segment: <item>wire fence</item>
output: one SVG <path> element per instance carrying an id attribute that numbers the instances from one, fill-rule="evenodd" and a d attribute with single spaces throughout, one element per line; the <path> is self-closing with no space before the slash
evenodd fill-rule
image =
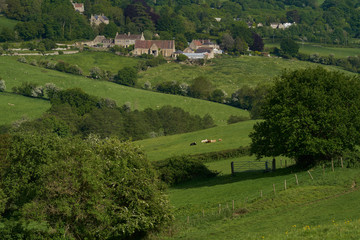
<path id="1" fill-rule="evenodd" d="M 247 206 L 259 200 L 271 197 L 275 197 L 279 194 L 286 194 L 286 191 L 291 188 L 295 188 L 304 185 L 313 186 L 320 185 L 325 181 L 331 180 L 336 181 L 335 165 L 334 161 L 330 166 L 323 165 L 315 169 L 309 170 L 305 172 L 295 173 L 287 176 L 281 180 L 273 181 L 269 179 L 269 183 L 258 189 L 254 189 L 254 191 L 245 195 L 242 199 L 236 199 L 220 202 L 206 209 L 201 209 L 196 213 L 187 216 L 184 223 L 186 225 L 196 225 L 215 220 L 233 217 L 244 214 L 248 212 Z M 341 159 L 341 163 L 336 163 L 340 167 L 344 167 Z"/>

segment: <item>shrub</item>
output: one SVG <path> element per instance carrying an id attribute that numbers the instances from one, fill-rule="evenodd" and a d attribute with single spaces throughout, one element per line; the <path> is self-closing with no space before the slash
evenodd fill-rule
<path id="1" fill-rule="evenodd" d="M 43 87 L 39 86 L 36 84 L 28 82 L 24 82 L 20 87 L 13 87 L 13 92 L 19 94 L 30 97 L 39 97 L 39 98 L 44 96 L 44 92 Z"/>
<path id="2" fill-rule="evenodd" d="M 187 60 L 189 58 L 187 56 L 183 54 L 179 54 L 177 57 L 177 61 L 182 62 Z"/>
<path id="3" fill-rule="evenodd" d="M 5 81 L 0 78 L 0 92 L 4 92 L 6 90 L 6 86 Z"/>
<path id="4" fill-rule="evenodd" d="M 153 163 L 154 167 L 158 170 L 161 180 L 170 185 L 176 184 L 198 178 L 205 178 L 214 177 L 219 174 L 214 171 L 209 170 L 203 163 L 197 160 L 192 159 L 188 156 L 182 156 L 178 157 L 173 157 L 166 160 L 155 162 Z"/>
<path id="5" fill-rule="evenodd" d="M 228 124 L 232 124 L 243 121 L 249 120 L 249 118 L 244 116 L 238 116 L 232 115 L 228 118 L 227 122 Z"/>
<path id="6" fill-rule="evenodd" d="M 22 56 L 23 57 L 20 57 L 16 60 L 22 63 L 27 63 L 27 62 L 26 58 Z"/>
<path id="7" fill-rule="evenodd" d="M 160 228 L 173 218 L 169 206 L 167 198 L 161 190 L 163 186 L 158 179 L 152 166 L 139 149 L 128 142 L 121 142 L 117 139 L 113 138 L 101 140 L 93 136 L 84 141 L 79 138 L 60 138 L 56 135 L 23 134 L 11 136 L 11 144 L 5 144 L 7 165 L 1 164 L 1 174 L 0 205 L 0 211 L 1 217 L 7 217 L 1 223 L 0 234 L 2 238 L 6 236 L 11 239 L 139 239 L 149 232 Z M 3 164 L 5 159 L 0 155 L 0 159 Z"/>
<path id="8" fill-rule="evenodd" d="M 115 77 L 114 79 L 116 83 L 128 86 L 135 86 L 135 85 L 137 81 L 137 70 L 133 67 L 125 67 L 121 69 Z"/>

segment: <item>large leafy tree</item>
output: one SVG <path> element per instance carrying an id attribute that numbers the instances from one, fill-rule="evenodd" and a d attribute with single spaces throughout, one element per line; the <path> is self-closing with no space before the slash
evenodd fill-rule
<path id="1" fill-rule="evenodd" d="M 269 93 L 262 108 L 261 114 L 265 120 L 254 125 L 254 130 L 250 135 L 252 140 L 251 151 L 259 157 L 264 156 L 277 156 L 281 155 L 293 158 L 301 165 L 310 165 L 320 161 L 325 161 L 340 155 L 347 149 L 351 150 L 360 143 L 360 81 L 359 77 L 351 77 L 339 72 L 331 72 L 321 68 L 315 68 L 283 73 L 275 82 L 274 86 Z"/>
<path id="2" fill-rule="evenodd" d="M 146 233 L 159 227 L 171 218 L 167 201 L 160 188 L 155 172 L 140 150 L 128 142 L 122 143 L 113 137 L 103 140 L 93 137 L 85 141 L 78 138 L 61 138 L 51 135 L 39 135 L 23 134 L 12 136 L 10 140 L 8 136 L 0 136 L 0 199 L 0 233 L 1 239 L 138 239 Z"/>

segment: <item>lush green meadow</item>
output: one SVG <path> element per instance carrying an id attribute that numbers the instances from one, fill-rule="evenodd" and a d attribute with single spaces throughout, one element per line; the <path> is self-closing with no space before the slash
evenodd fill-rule
<path id="1" fill-rule="evenodd" d="M 200 76 L 204 76 L 212 82 L 216 88 L 224 89 L 229 95 L 244 85 L 251 85 L 253 86 L 260 83 L 272 82 L 272 79 L 280 74 L 284 69 L 292 70 L 318 66 L 318 64 L 308 62 L 293 60 L 288 60 L 280 58 L 274 58 L 254 56 L 248 56 L 232 57 L 224 56 L 224 57 L 213 59 L 212 62 L 204 66 L 193 66 L 175 63 L 165 64 L 140 73 L 140 77 L 138 81 L 141 86 L 147 81 L 151 82 L 153 86 L 161 82 L 168 81 L 176 81 L 191 84 L 193 79 Z M 322 66 L 328 69 L 335 70 L 339 70 L 339 68 L 327 66 Z"/>
<path id="2" fill-rule="evenodd" d="M 108 52 L 83 52 L 76 54 L 63 55 L 43 56 L 28 56 L 25 58 L 32 59 L 32 58 L 39 59 L 43 59 L 56 61 L 61 60 L 70 64 L 78 65 L 83 71 L 85 75 L 89 75 L 90 70 L 94 67 L 98 67 L 106 71 L 110 71 L 115 75 L 122 67 L 136 66 L 139 59 L 137 58 L 133 58 L 116 55 L 112 53 Z"/>
<path id="3" fill-rule="evenodd" d="M 334 173 L 330 167 L 325 167 L 325 175 L 320 167 L 310 171 L 314 179 L 313 181 L 307 171 L 299 172 L 292 168 L 282 169 L 272 173 L 252 172 L 238 174 L 234 176 L 224 175 L 208 180 L 186 183 L 169 190 L 170 200 L 175 207 L 176 221 L 175 225 L 159 239 L 305 239 L 310 239 L 318 234 L 322 236 L 334 236 L 326 239 L 340 239 L 338 229 L 346 228 L 350 236 L 359 232 L 358 225 L 353 231 L 341 224 L 349 220 L 358 220 L 360 207 L 357 203 L 360 196 L 360 191 L 352 185 L 359 180 L 359 169 L 346 169 L 336 168 Z M 298 176 L 299 184 L 297 186 L 294 174 Z M 285 190 L 284 183 L 286 179 L 288 188 Z M 276 194 L 274 194 L 273 184 L 275 184 Z M 232 210 L 233 199 L 235 211 Z M 263 197 L 259 197 L 262 191 Z"/>
<path id="4" fill-rule="evenodd" d="M 45 69 L 17 62 L 17 57 L 10 57 L 0 56 L 0 76 L 6 81 L 7 91 L 11 91 L 14 86 L 19 86 L 23 82 L 32 82 L 42 85 L 51 82 L 62 88 L 81 88 L 86 92 L 93 95 L 105 98 L 109 98 L 115 100 L 119 106 L 129 102 L 132 109 L 142 110 L 146 108 L 159 108 L 165 105 L 177 106 L 193 114 L 197 114 L 203 116 L 208 113 L 213 117 L 216 125 L 226 125 L 226 121 L 230 115 L 234 115 L 249 116 L 248 112 L 222 104 L 191 98 L 179 96 L 164 94 L 123 86 L 110 82 L 94 80 L 80 76 L 77 76 L 56 71 Z M 5 112 L 5 109 L 0 109 L 0 112 Z M 27 114 L 27 109 L 24 109 L 24 114 Z M 12 114 L 10 111 L 6 114 Z"/>
<path id="5" fill-rule="evenodd" d="M 12 29 L 13 29 L 18 22 L 18 21 L 7 18 L 4 16 L 0 16 L 0 26 L 2 27 L 6 27 Z"/>
<path id="6" fill-rule="evenodd" d="M 318 44 L 311 44 L 307 43 L 303 44 L 299 43 L 300 46 L 299 51 L 300 53 L 309 54 L 318 54 L 321 56 L 328 56 L 332 54 L 337 58 L 345 58 L 349 56 L 355 56 L 360 55 L 360 48 L 356 48 L 336 47 L 322 46 Z M 280 47 L 280 43 L 266 43 L 264 48 L 273 47 Z"/>
<path id="7" fill-rule="evenodd" d="M 50 105 L 49 101 L 38 99 L 26 97 L 14 94 L 6 93 L 2 92 L 0 95 L 0 125 L 9 124 L 17 120 L 24 119 L 34 119 L 41 116 L 48 108 L 49 110 Z"/>
<path id="8" fill-rule="evenodd" d="M 248 146 L 251 140 L 248 136 L 251 131 L 253 126 L 256 121 L 246 121 L 239 123 L 211 128 L 199 131 L 188 133 L 169 136 L 165 136 L 137 141 L 134 143 L 141 146 L 151 161 L 164 159 L 172 156 L 176 156 L 186 154 L 196 154 L 237 148 L 241 146 Z M 214 143 L 200 143 L 204 139 L 222 139 L 221 143 L 218 141 Z M 193 142 L 198 142 L 194 147 L 189 145 Z"/>

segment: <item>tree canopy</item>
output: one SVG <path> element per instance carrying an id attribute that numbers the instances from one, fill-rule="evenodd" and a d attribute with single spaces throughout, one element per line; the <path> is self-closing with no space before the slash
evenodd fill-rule
<path id="1" fill-rule="evenodd" d="M 360 105 L 360 77 L 352 77 L 339 72 L 331 72 L 319 67 L 290 72 L 284 72 L 276 81 L 266 98 L 261 113 L 265 121 L 255 124 L 254 130 L 250 135 L 252 140 L 251 151 L 259 157 L 264 156 L 284 156 L 293 158 L 301 165 L 309 165 L 336 157 L 341 155 L 344 150 L 351 150 L 360 143 L 360 117 L 359 113 Z"/>
<path id="2" fill-rule="evenodd" d="M 161 190 L 161 185 L 150 163 L 146 159 L 140 149 L 127 142 L 122 143 L 115 138 L 101 140 L 93 136 L 84 141 L 79 138 L 61 138 L 55 135 L 22 134 L 10 136 L 0 134 L 0 233 L 1 239 L 138 239 L 149 231 L 156 229 L 172 218 L 167 199 Z"/>

